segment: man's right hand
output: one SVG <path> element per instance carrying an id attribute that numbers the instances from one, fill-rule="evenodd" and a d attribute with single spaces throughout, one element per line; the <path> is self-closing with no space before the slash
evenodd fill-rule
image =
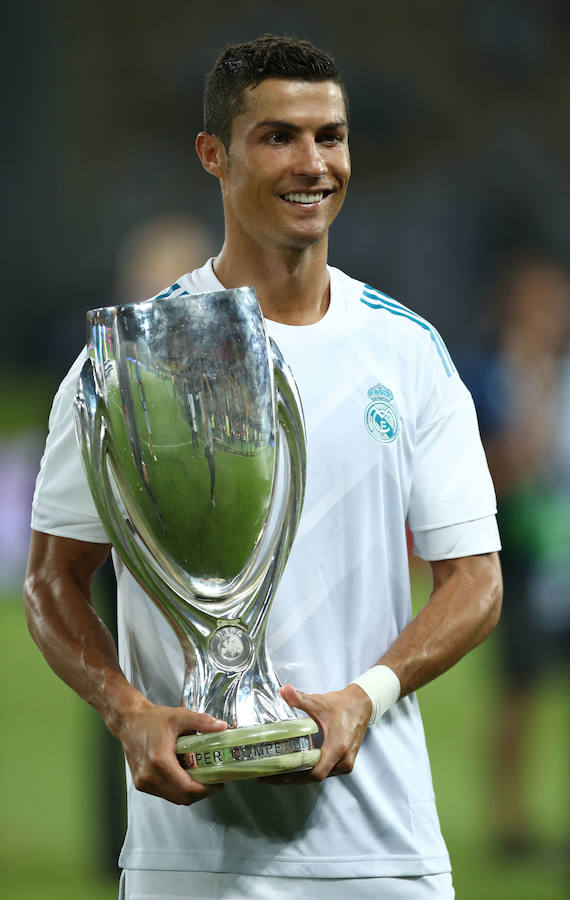
<path id="1" fill-rule="evenodd" d="M 91 585 L 96 571 L 109 555 L 110 545 L 85 542 L 33 530 L 24 593 L 26 614 L 31 634 L 51 667 L 76 693 L 94 707 L 112 732 L 122 743 L 135 785 L 138 789 L 178 804 L 189 805 L 220 790 L 220 785 L 204 786 L 193 780 L 184 770 L 176 758 L 175 743 L 180 735 L 196 732 L 214 732 L 226 729 L 226 723 L 183 707 L 174 708 L 154 705 L 129 683 L 121 670 L 113 638 L 94 610 L 91 600 Z"/>
<path id="2" fill-rule="evenodd" d="M 160 797 L 178 805 L 190 805 L 223 789 L 223 784 L 203 785 L 193 779 L 181 766 L 176 756 L 175 745 L 178 737 L 196 732 L 216 732 L 226 729 L 226 723 L 207 714 L 197 713 L 182 707 L 170 707 L 155 705 L 141 696 L 135 708 L 124 715 L 115 733 L 122 743 L 135 786 L 138 790 Z"/>

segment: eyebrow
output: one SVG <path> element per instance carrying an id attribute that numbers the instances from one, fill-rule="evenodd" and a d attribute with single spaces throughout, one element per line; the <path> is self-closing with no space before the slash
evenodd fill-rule
<path id="1" fill-rule="evenodd" d="M 302 130 L 300 126 L 298 126 L 293 123 L 281 120 L 264 120 L 255 124 L 255 130 L 267 127 L 271 127 L 290 131 L 294 132 L 298 132 Z M 342 127 L 347 127 L 347 120 L 340 120 L 335 122 L 331 122 L 319 127 L 319 131 L 333 130 Z"/>

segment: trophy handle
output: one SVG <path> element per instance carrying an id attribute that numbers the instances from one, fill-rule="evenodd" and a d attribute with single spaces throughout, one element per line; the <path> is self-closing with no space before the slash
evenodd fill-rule
<path id="1" fill-rule="evenodd" d="M 299 523 L 304 499 L 306 480 L 306 437 L 302 401 L 295 381 L 276 343 L 270 338 L 270 347 L 273 359 L 275 383 L 277 390 L 277 414 L 279 423 L 283 429 L 288 447 L 291 470 L 291 481 L 289 493 L 291 504 L 289 516 L 292 532 L 286 549 L 288 554 Z"/>

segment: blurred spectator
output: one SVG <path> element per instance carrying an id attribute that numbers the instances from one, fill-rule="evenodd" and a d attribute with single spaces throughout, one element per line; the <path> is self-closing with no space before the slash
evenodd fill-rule
<path id="1" fill-rule="evenodd" d="M 20 598 L 30 537 L 29 513 L 41 450 L 40 435 L 34 430 L 26 430 L 13 435 L 4 433 L 0 438 L 0 591 L 4 594 Z"/>
<path id="2" fill-rule="evenodd" d="M 502 266 L 496 281 L 491 320 L 493 343 L 488 352 L 466 366 L 463 374 L 473 394 L 498 498 L 504 582 L 503 616 L 498 630 L 505 681 L 497 712 L 495 755 L 496 832 L 502 848 L 509 853 L 522 853 L 532 848 L 535 839 L 528 810 L 524 767 L 525 753 L 532 727 L 534 687 L 550 666 L 570 662 L 570 277 L 563 264 L 544 253 L 511 256 Z"/>
<path id="3" fill-rule="evenodd" d="M 202 221 L 186 213 L 164 212 L 143 221 L 128 234 L 119 248 L 117 256 L 116 302 L 121 303 L 133 302 L 148 299 L 170 285 L 183 274 L 200 266 L 219 249 L 215 244 L 213 235 Z"/>

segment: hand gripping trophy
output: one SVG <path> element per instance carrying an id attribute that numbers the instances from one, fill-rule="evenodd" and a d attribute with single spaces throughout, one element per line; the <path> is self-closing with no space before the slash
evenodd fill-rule
<path id="1" fill-rule="evenodd" d="M 185 673 L 181 702 L 188 707 L 226 721 L 230 728 L 222 732 L 179 737 L 176 748 L 181 762 L 194 779 L 206 784 L 311 768 L 321 755 L 312 742 L 318 727 L 312 719 L 298 717 L 279 694 L 280 685 L 266 648 L 266 630 L 270 607 L 293 542 L 303 503 L 305 475 L 305 434 L 301 403 L 295 382 L 276 345 L 268 338 L 255 292 L 250 287 L 92 310 L 87 316 L 89 354 L 79 380 L 75 405 L 77 436 L 88 481 L 100 518 L 117 553 L 175 630 L 184 655 Z"/>

